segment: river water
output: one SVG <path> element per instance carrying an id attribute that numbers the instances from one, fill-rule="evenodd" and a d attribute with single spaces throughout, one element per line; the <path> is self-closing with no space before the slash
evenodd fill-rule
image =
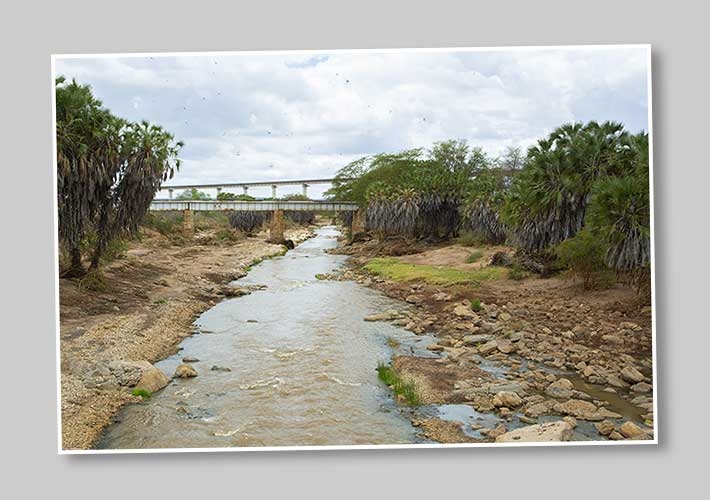
<path id="1" fill-rule="evenodd" d="M 238 282 L 242 285 L 264 285 L 268 287 L 246 296 L 224 300 L 200 316 L 195 324 L 200 333 L 185 340 L 179 353 L 156 365 L 170 375 L 186 355 L 201 360 L 192 364 L 199 374 L 196 378 L 175 380 L 145 403 L 126 406 L 118 415 L 118 422 L 108 426 L 97 448 L 220 448 L 224 447 L 393 444 L 418 442 L 418 438 L 407 414 L 393 403 L 390 392 L 377 378 L 376 368 L 378 361 L 387 362 L 393 354 L 387 338 L 396 339 L 392 344 L 419 355 L 426 355 L 425 345 L 433 340 L 426 336 L 418 336 L 385 322 L 364 322 L 363 317 L 383 310 L 401 308 L 401 304 L 373 290 L 349 281 L 322 281 L 315 278 L 315 274 L 331 272 L 344 264 L 346 257 L 324 253 L 325 249 L 336 247 L 339 233 L 333 226 L 316 230 L 316 235 L 285 255 L 265 261 L 253 268 L 247 277 Z"/>

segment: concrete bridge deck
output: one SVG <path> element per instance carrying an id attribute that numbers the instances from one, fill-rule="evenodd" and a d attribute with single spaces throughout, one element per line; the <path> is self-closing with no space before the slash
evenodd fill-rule
<path id="1" fill-rule="evenodd" d="M 278 200 L 250 201 L 223 201 L 209 200 L 205 201 L 187 200 L 154 200 L 150 206 L 149 211 L 183 211 L 187 210 L 196 211 L 274 211 L 278 210 L 293 211 L 347 212 L 357 211 L 359 207 L 356 202 L 316 201 L 282 201 Z"/>

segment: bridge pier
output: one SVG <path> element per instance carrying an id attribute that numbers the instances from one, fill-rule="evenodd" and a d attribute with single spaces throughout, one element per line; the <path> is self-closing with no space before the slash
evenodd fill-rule
<path id="1" fill-rule="evenodd" d="M 272 190 L 272 198 L 275 199 L 277 198 L 277 185 L 273 185 L 271 186 Z"/>
<path id="2" fill-rule="evenodd" d="M 248 195 L 248 186 L 244 185 L 246 186 L 242 186 L 243 188 L 243 193 L 244 195 Z"/>
<path id="3" fill-rule="evenodd" d="M 193 213 L 191 209 L 184 209 L 183 212 L 183 233 L 191 235 L 194 230 L 194 220 Z"/>
<path id="4" fill-rule="evenodd" d="M 174 189 L 170 188 L 168 189 L 169 195 L 169 199 L 173 199 L 173 193 Z"/>
<path id="5" fill-rule="evenodd" d="M 220 195 L 222 191 L 222 187 L 216 187 L 216 199 L 219 199 L 219 195 Z"/>
<path id="6" fill-rule="evenodd" d="M 309 186 L 308 184 L 304 183 L 302 185 L 302 192 L 303 196 L 307 198 L 308 194 L 307 193 L 307 189 Z"/>
<path id="7" fill-rule="evenodd" d="M 356 234 L 365 232 L 365 215 L 363 209 L 356 209 L 353 213 L 350 231 L 350 240 L 352 241 Z"/>
<path id="8" fill-rule="evenodd" d="M 281 244 L 285 242 L 284 233 L 284 209 L 278 209 L 273 212 L 269 233 L 269 242 Z"/>

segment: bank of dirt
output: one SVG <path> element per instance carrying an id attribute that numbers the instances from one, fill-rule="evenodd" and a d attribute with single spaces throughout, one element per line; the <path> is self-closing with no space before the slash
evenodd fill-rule
<path id="1" fill-rule="evenodd" d="M 641 301 L 633 289 L 620 285 L 605 290 L 583 291 L 580 285 L 562 276 L 542 278 L 535 275 L 512 280 L 506 275 L 473 283 L 434 284 L 422 278 L 411 280 L 393 279 L 364 267 L 373 258 L 386 256 L 391 262 L 439 267 L 464 271 L 485 268 L 492 253 L 506 249 L 502 247 L 481 247 L 481 260 L 471 264 L 466 258 L 475 249 L 451 243 L 435 245 L 412 245 L 407 252 L 401 252 L 397 242 L 381 245 L 370 240 L 343 246 L 339 251 L 350 255 L 350 269 L 331 279 L 351 279 L 401 300 L 403 307 L 399 314 L 384 318 L 418 334 L 434 334 L 438 340 L 428 348 L 441 356 L 435 360 L 396 356 L 393 365 L 403 377 L 415 383 L 425 404 L 464 404 L 479 412 L 494 413 L 502 422 L 497 429 L 483 429 L 483 441 L 494 441 L 500 434 L 521 426 L 538 424 L 547 420 L 567 418 L 575 427 L 580 421 L 588 439 L 649 439 L 653 438 L 652 321 L 651 307 Z M 427 438 L 450 443 L 453 429 L 450 422 L 436 423 L 426 418 L 421 426 Z"/>
<path id="2" fill-rule="evenodd" d="M 104 292 L 86 290 L 86 283 L 76 279 L 60 279 L 60 324 L 61 436 L 63 449 L 89 449 L 119 409 L 126 403 L 141 399 L 131 394 L 133 384 L 126 372 L 116 371 L 117 362 L 155 362 L 177 352 L 180 341 L 193 333 L 193 322 L 199 314 L 234 292 L 227 284 L 244 275 L 255 262 L 284 253 L 285 246 L 266 243 L 266 233 L 233 241 L 222 241 L 207 233 L 176 244 L 154 232 L 146 231 L 142 240 L 131 242 L 124 258 L 109 263 L 102 269 L 106 284 Z M 311 236 L 312 230 L 305 228 L 286 230 L 286 237 L 297 244 Z"/>

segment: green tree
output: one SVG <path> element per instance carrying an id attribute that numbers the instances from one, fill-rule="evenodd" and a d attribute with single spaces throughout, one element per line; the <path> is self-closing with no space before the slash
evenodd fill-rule
<path id="1" fill-rule="evenodd" d="M 206 192 L 200 191 L 196 188 L 190 188 L 177 195 L 175 199 L 182 200 L 189 200 L 204 201 L 211 200 L 211 198 Z"/>
<path id="2" fill-rule="evenodd" d="M 56 80 L 57 191 L 59 238 L 69 248 L 72 264 L 67 276 L 77 276 L 84 273 L 81 258 L 81 245 L 90 231 L 96 235 L 90 268 L 97 269 L 102 254 L 110 241 L 124 233 L 136 231 L 140 221 L 147 212 L 151 201 L 163 182 L 179 168 L 178 152 L 182 146 L 182 142 L 174 142 L 173 136 L 161 128 L 146 122 L 131 123 L 112 115 L 92 93 L 90 87 L 73 81 L 69 83 L 62 76 Z"/>

